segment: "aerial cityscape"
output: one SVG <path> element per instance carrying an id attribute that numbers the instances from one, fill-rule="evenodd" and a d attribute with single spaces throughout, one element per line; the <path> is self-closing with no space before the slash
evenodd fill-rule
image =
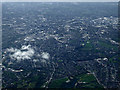
<path id="1" fill-rule="evenodd" d="M 119 32 L 118 27 L 118 2 L 106 2 L 102 3 L 92 2 L 91 3 L 87 2 L 81 3 L 83 2 L 11 2 L 7 3 L 3 3 L 2 8 L 2 74 L 2 87 L 5 88 L 98 88 L 102 89 L 107 88 L 120 88 L 120 71 L 119 73 L 120 68 L 119 43 L 120 39 L 118 36 Z"/>

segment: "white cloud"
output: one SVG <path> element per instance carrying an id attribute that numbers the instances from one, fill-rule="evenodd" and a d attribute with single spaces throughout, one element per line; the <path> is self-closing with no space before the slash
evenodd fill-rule
<path id="1" fill-rule="evenodd" d="M 14 53 L 9 55 L 11 59 L 19 60 L 19 61 L 27 59 L 31 59 L 31 58 L 34 54 L 34 49 L 32 49 L 30 45 L 26 46 L 27 45 L 24 45 L 20 48 L 22 49 L 11 48 L 6 50 L 9 52 L 10 52 Z"/>
<path id="2" fill-rule="evenodd" d="M 23 45 L 21 48 L 21 50 L 29 49 L 31 46 L 32 45 L 25 46 L 27 45 Z"/>
<path id="3" fill-rule="evenodd" d="M 8 52 L 15 52 L 19 49 L 9 48 L 11 49 L 7 49 Z"/>
<path id="4" fill-rule="evenodd" d="M 46 60 L 42 59 L 44 60 L 41 60 L 42 63 L 46 64 Z"/>
<path id="5" fill-rule="evenodd" d="M 41 55 L 43 59 L 49 59 L 50 58 L 50 54 L 46 52 L 43 52 Z"/>

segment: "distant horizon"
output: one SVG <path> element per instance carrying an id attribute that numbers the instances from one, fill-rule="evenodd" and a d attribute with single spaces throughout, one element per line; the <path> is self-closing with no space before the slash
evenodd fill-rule
<path id="1" fill-rule="evenodd" d="M 97 0 L 19 0 L 21 1 L 17 0 L 0 0 L 2 2 L 119 2 L 119 0 L 99 0 L 101 1 Z"/>

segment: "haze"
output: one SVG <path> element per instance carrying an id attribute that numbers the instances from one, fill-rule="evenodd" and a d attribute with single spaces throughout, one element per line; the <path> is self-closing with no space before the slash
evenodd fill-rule
<path id="1" fill-rule="evenodd" d="M 120 0 L 0 0 L 3 2 L 118 2 Z"/>

